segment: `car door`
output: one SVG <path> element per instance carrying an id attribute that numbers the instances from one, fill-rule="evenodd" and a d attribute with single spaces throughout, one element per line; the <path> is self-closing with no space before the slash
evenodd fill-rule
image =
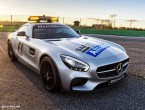
<path id="1" fill-rule="evenodd" d="M 23 61 L 25 63 L 29 63 L 29 45 L 28 47 L 29 39 L 25 36 L 18 36 L 17 34 L 16 38 L 17 40 L 15 46 L 16 44 L 17 53 L 19 60 Z M 21 27 L 18 31 L 18 33 L 21 32 L 25 32 L 28 37 L 30 34 L 29 26 L 27 25 L 25 25 Z"/>
<path id="2" fill-rule="evenodd" d="M 18 33 L 21 32 L 25 32 L 28 37 L 24 36 L 17 36 L 17 51 L 19 59 L 19 60 L 27 66 L 35 69 L 37 68 L 37 65 L 35 60 L 36 58 L 36 52 L 37 54 L 36 49 L 34 46 L 33 41 L 34 40 L 31 35 L 32 35 L 32 29 L 28 26 L 27 25 L 23 26 L 19 31 L 18 29 Z"/>

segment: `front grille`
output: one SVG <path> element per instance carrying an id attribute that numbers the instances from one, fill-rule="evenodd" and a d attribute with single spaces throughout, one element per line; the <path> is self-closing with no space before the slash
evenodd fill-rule
<path id="1" fill-rule="evenodd" d="M 119 75 L 116 68 L 121 62 L 123 66 L 122 71 L 124 71 L 128 66 L 129 58 L 125 60 L 123 60 L 123 61 L 111 64 L 99 67 L 98 67 L 96 71 L 99 78 L 103 78 L 112 77 Z"/>

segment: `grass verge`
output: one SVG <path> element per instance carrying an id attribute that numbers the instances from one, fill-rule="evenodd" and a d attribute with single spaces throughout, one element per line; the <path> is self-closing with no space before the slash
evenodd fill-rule
<path id="1" fill-rule="evenodd" d="M 4 27 L 0 27 L 0 32 L 13 32 L 19 28 L 21 26 L 2 26 Z"/>
<path id="2" fill-rule="evenodd" d="M 145 35 L 145 31 L 141 31 L 129 30 L 103 30 L 89 29 L 77 27 L 74 27 L 75 30 L 80 30 L 82 34 L 98 34 L 107 35 L 111 35 L 126 36 L 131 36 L 140 37 L 144 37 Z M 0 27 L 0 32 L 13 32 L 19 28 L 21 26 L 2 26 L 4 27 Z"/>
<path id="3" fill-rule="evenodd" d="M 73 28 L 76 30 L 80 30 L 82 34 L 98 34 L 107 35 L 111 35 L 126 36 L 131 36 L 140 37 L 144 37 L 145 35 L 145 31 L 141 31 L 129 30 L 101 30 L 91 29 L 77 28 Z"/>

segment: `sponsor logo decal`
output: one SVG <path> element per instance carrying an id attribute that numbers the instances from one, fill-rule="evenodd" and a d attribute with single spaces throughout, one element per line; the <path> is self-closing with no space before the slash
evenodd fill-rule
<path id="1" fill-rule="evenodd" d="M 89 49 L 89 50 L 85 53 L 94 57 L 96 57 L 106 49 L 110 47 L 111 46 L 101 45 L 97 45 Z"/>
<path id="2" fill-rule="evenodd" d="M 33 27 L 39 29 L 43 29 L 56 28 L 69 28 L 67 26 L 63 25 L 54 25 L 50 24 L 52 25 L 38 25 L 37 27 L 37 25 Z"/>

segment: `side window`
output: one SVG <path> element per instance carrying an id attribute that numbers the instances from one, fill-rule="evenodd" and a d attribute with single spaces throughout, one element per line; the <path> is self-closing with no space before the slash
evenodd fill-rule
<path id="1" fill-rule="evenodd" d="M 25 25 L 26 26 L 22 26 L 18 31 L 19 32 L 24 31 L 26 34 L 27 35 L 29 36 L 30 35 L 29 30 L 29 26 Z"/>

